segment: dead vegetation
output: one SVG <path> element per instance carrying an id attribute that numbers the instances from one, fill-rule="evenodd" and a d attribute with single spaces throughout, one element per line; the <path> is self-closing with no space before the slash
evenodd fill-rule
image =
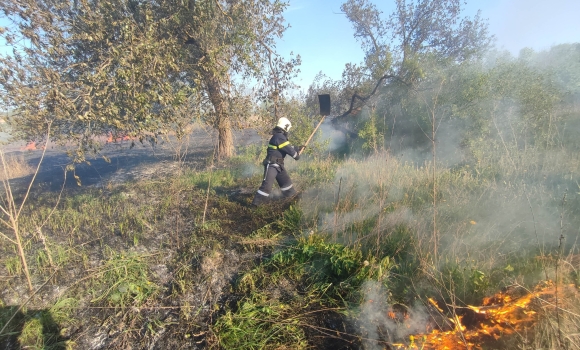
<path id="1" fill-rule="evenodd" d="M 13 154 L 6 157 L 4 164 L 0 164 L 0 181 L 9 180 L 26 176 L 31 175 L 34 171 L 34 167 L 29 164 L 25 159 L 24 155 L 17 155 Z"/>

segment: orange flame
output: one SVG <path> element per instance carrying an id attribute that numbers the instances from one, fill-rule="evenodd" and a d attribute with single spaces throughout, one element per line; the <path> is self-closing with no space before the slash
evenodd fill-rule
<path id="1" fill-rule="evenodd" d="M 29 142 L 24 146 L 20 148 L 21 150 L 26 151 L 33 151 L 41 149 L 45 149 L 45 146 L 43 145 L 39 147 L 38 148 L 36 142 L 32 141 L 30 142 Z"/>
<path id="2" fill-rule="evenodd" d="M 122 141 L 134 140 L 138 138 L 135 137 L 132 137 L 127 135 L 118 137 L 113 137 L 113 134 L 111 133 L 110 132 L 107 141 L 107 143 L 112 143 Z"/>
<path id="3" fill-rule="evenodd" d="M 30 151 L 38 149 L 36 147 L 36 143 L 34 142 L 28 142 L 30 143 L 26 143 L 28 144 L 21 149 L 25 150 Z"/>
<path id="4" fill-rule="evenodd" d="M 534 291 L 522 296 L 516 296 L 512 294 L 501 292 L 489 298 L 484 298 L 482 306 L 469 306 L 463 310 L 471 310 L 460 316 L 456 314 L 449 318 L 454 330 L 444 331 L 436 329 L 427 334 L 414 335 L 410 337 L 410 344 L 391 344 L 396 349 L 480 349 L 485 342 L 496 341 L 504 336 L 522 332 L 531 328 L 537 320 L 537 312 L 532 309 L 536 305 L 552 305 L 555 293 L 555 285 L 549 280 L 537 286 Z M 428 298 L 429 303 L 442 313 L 443 311 L 432 298 Z M 467 324 L 462 320 L 470 313 L 471 324 Z M 561 288 L 574 289 L 573 285 L 559 287 Z"/>

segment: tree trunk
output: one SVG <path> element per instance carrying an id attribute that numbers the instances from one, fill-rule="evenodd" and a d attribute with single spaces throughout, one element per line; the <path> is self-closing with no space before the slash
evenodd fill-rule
<path id="1" fill-rule="evenodd" d="M 234 155 L 234 151 L 233 138 L 231 127 L 231 122 L 227 114 L 224 114 L 221 116 L 218 115 L 218 126 L 217 124 L 218 132 L 218 159 L 223 159 L 231 157 Z"/>
<path id="2" fill-rule="evenodd" d="M 211 103 L 214 107 L 216 115 L 215 126 L 218 131 L 218 147 L 217 158 L 221 160 L 231 157 L 234 153 L 233 138 L 231 127 L 231 121 L 229 117 L 223 95 L 221 90 L 219 81 L 213 72 L 209 70 L 204 72 L 204 78 Z"/>

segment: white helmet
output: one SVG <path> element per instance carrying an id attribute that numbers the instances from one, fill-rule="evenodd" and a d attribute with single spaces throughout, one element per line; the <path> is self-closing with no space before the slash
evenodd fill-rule
<path id="1" fill-rule="evenodd" d="M 276 126 L 286 131 L 287 132 L 290 130 L 291 126 L 292 126 L 290 120 L 284 117 L 281 117 L 278 121 Z"/>

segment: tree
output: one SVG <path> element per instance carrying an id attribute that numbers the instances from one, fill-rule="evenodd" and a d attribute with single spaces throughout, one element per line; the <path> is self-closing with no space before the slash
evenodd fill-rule
<path id="1" fill-rule="evenodd" d="M 237 86 L 244 79 L 258 79 L 268 73 L 264 68 L 274 51 L 274 39 L 282 34 L 285 28 L 281 14 L 285 7 L 283 2 L 264 0 L 242 1 L 190 0 L 182 1 L 170 0 L 148 1 L 126 0 L 81 0 L 68 2 L 56 0 L 7 0 L 2 3 L 5 15 L 12 25 L 2 30 L 2 36 L 14 49 L 12 54 L 1 57 L 2 71 L 0 82 L 3 92 L 0 98 L 5 108 L 15 111 L 10 124 L 18 137 L 30 140 L 42 139 L 41 126 L 52 122 L 52 137 L 61 142 L 73 142 L 78 146 L 74 155 L 76 161 L 83 161 L 87 151 L 98 152 L 97 136 L 109 133 L 121 133 L 141 139 L 152 138 L 179 124 L 174 122 L 175 111 L 190 100 L 203 101 L 201 113 L 219 130 L 219 158 L 229 157 L 233 152 L 232 119 L 238 102 L 246 102 Z"/>
<path id="2" fill-rule="evenodd" d="M 487 32 L 487 24 L 480 18 L 479 13 L 473 18 L 459 18 L 462 10 L 460 0 L 396 0 L 396 10 L 387 18 L 383 18 L 381 12 L 367 0 L 349 0 L 340 7 L 354 27 L 355 32 L 354 36 L 360 41 L 365 54 L 365 62 L 360 65 L 347 65 L 343 74 L 344 88 L 347 93 L 348 99 L 343 98 L 341 102 L 345 111 L 337 120 L 359 111 L 370 98 L 386 87 L 411 86 L 422 79 L 426 73 L 420 62 L 428 56 L 432 59 L 444 59 L 457 63 L 481 56 L 489 46 L 491 39 Z"/>
<path id="3" fill-rule="evenodd" d="M 72 143 L 78 147 L 71 154 L 77 162 L 84 161 L 87 152 L 99 152 L 98 136 L 121 133 L 141 139 L 152 137 L 171 123 L 174 108 L 182 104 L 189 93 L 189 87 L 179 81 L 180 68 L 176 61 L 179 48 L 176 38 L 166 35 L 161 23 L 154 20 L 151 4 L 122 0 L 66 2 L 55 0 L 4 1 L 3 8 L 13 27 L 4 32 L 4 38 L 13 48 L 12 54 L 1 57 L 2 71 L 0 82 L 3 92 L 1 97 L 4 107 L 14 112 L 10 122 L 15 137 L 28 140 L 38 140 L 44 137 L 44 125 L 50 123 L 52 127 L 51 139 L 61 143 Z"/>
<path id="4" fill-rule="evenodd" d="M 479 68 L 477 73 L 466 76 L 470 81 L 465 81 L 461 84 L 467 87 L 465 91 L 474 91 L 477 98 L 469 108 L 457 115 L 470 120 L 472 133 L 477 135 L 495 133 L 500 144 L 508 156 L 512 152 L 532 146 L 547 149 L 561 144 L 558 140 L 563 125 L 561 112 L 556 108 L 564 96 L 562 89 L 556 84 L 552 71 L 532 65 L 523 57 L 515 59 L 508 54 L 504 54 L 494 57 L 492 66 L 485 69 Z"/>
<path id="5" fill-rule="evenodd" d="M 225 158 L 233 155 L 232 118 L 233 113 L 241 113 L 242 118 L 250 115 L 253 111 L 247 110 L 247 103 L 241 108 L 235 103 L 244 99 L 239 95 L 243 92 L 235 85 L 243 85 L 246 80 L 259 81 L 266 79 L 266 83 L 273 82 L 265 78 L 278 69 L 291 74 L 294 70 L 293 65 L 289 71 L 284 69 L 285 61 L 275 59 L 275 39 L 282 36 L 285 28 L 282 14 L 287 4 L 281 1 L 259 0 L 241 1 L 188 0 L 184 1 L 159 1 L 157 11 L 164 18 L 170 19 L 169 31 L 179 38 L 184 46 L 182 59 L 184 64 L 185 79 L 190 85 L 199 87 L 201 93 L 207 97 L 213 107 L 210 116 L 218 132 L 218 158 Z M 276 85 L 275 93 L 280 94 L 280 87 Z"/>
<path id="6" fill-rule="evenodd" d="M 445 90 L 450 81 L 449 68 L 481 56 L 492 41 L 487 34 L 487 25 L 476 15 L 474 19 L 461 18 L 461 0 L 396 0 L 394 12 L 386 18 L 369 0 L 349 0 L 340 7 L 354 27 L 355 36 L 360 42 L 366 58 L 360 65 L 349 64 L 345 68 L 342 79 L 341 108 L 344 112 L 334 119 L 335 124 L 352 115 L 358 115 L 369 104 L 374 111 L 379 105 L 386 119 L 387 112 L 398 109 L 393 115 L 393 126 L 397 113 L 406 117 L 406 124 L 413 124 L 423 139 L 430 142 L 432 166 L 432 198 L 433 212 L 431 248 L 435 262 L 438 258 L 439 235 L 437 228 L 437 189 L 436 166 L 437 158 L 436 145 L 437 131 L 442 120 L 451 113 Z M 376 132 L 385 132 L 388 124 L 384 122 L 384 129 Z"/>
<path id="7" fill-rule="evenodd" d="M 292 80 L 297 74 L 297 68 L 301 63 L 300 56 L 292 57 L 287 61 L 283 58 L 274 54 L 273 52 L 269 52 L 267 74 L 263 76 L 261 81 L 256 90 L 257 100 L 263 103 L 266 108 L 262 110 L 267 114 L 266 119 L 271 119 L 274 124 L 282 116 L 290 116 L 295 110 L 296 106 L 292 106 L 298 101 L 292 96 L 287 96 L 287 92 L 292 91 L 296 86 Z M 272 123 L 267 126 L 271 127 Z"/>

